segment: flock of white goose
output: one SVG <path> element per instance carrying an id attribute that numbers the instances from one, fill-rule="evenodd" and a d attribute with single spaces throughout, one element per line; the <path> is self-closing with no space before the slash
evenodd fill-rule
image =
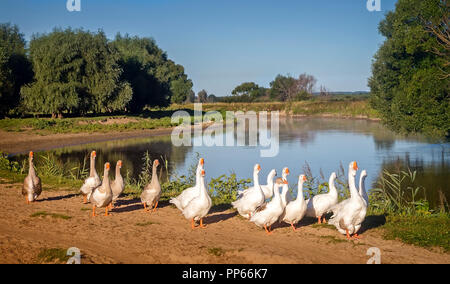
<path id="1" fill-rule="evenodd" d="M 260 227 L 264 228 L 267 234 L 272 234 L 271 226 L 277 222 L 284 222 L 288 224 L 296 231 L 295 225 L 306 216 L 317 218 L 319 224 L 326 221 L 324 215 L 330 212 L 334 213 L 328 222 L 336 227 L 339 232 L 346 235 L 348 239 L 359 238 L 358 232 L 365 217 L 368 204 L 368 199 L 364 184 L 367 173 L 364 169 L 360 176 L 359 190 L 356 186 L 357 162 L 350 162 L 348 172 L 349 186 L 351 197 L 338 203 L 338 192 L 335 186 L 336 173 L 332 173 L 329 180 L 329 193 L 315 195 L 312 199 L 304 200 L 303 185 L 307 180 L 306 176 L 300 175 L 298 181 L 298 192 L 295 200 L 289 192 L 287 177 L 290 173 L 288 168 L 282 169 L 282 177 L 275 179 L 277 172 L 273 169 L 268 176 L 266 185 L 259 185 L 260 164 L 255 165 L 253 172 L 253 186 L 239 192 L 236 201 L 231 204 L 240 215 Z M 84 198 L 84 205 L 89 201 L 93 205 L 92 216 L 96 217 L 96 208 L 105 208 L 105 216 L 109 216 L 108 210 L 113 208 L 115 202 L 124 190 L 124 181 L 120 172 L 122 165 L 122 161 L 117 161 L 115 179 L 111 182 L 109 176 L 110 164 L 105 162 L 103 180 L 98 175 L 95 168 L 96 151 L 93 151 L 90 156 L 90 175 L 85 181 L 80 190 Z M 191 221 L 191 229 L 207 227 L 203 225 L 203 218 L 207 216 L 212 205 L 212 202 L 205 184 L 204 158 L 199 160 L 196 172 L 196 185 L 185 190 L 178 196 L 170 200 L 182 213 L 186 219 Z M 157 174 L 158 160 L 154 160 L 151 181 L 144 189 L 141 195 L 141 201 L 146 211 L 156 210 L 161 194 L 161 188 Z M 33 161 L 33 152 L 29 153 L 29 172 L 24 181 L 22 191 L 27 203 L 34 202 L 41 193 L 42 189 L 41 182 L 35 171 Z"/>

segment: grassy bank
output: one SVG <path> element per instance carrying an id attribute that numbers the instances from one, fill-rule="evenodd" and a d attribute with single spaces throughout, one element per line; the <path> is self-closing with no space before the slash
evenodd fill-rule
<path id="1" fill-rule="evenodd" d="M 187 110 L 191 115 L 195 105 L 192 104 L 188 105 L 173 105 L 164 109 L 146 111 L 146 112 L 140 115 L 118 115 L 91 117 L 71 117 L 59 119 L 43 118 L 22 118 L 0 119 L 0 129 L 9 132 L 25 132 L 30 131 L 41 135 L 61 133 L 84 133 L 139 130 L 168 128 L 178 125 L 171 122 L 171 117 L 174 112 L 178 110 Z M 224 114 L 227 111 L 279 111 L 284 115 L 319 116 L 349 118 L 355 118 L 378 119 L 376 111 L 371 108 L 367 100 L 350 101 L 344 100 L 330 101 L 332 100 L 310 100 L 312 101 L 288 102 L 248 103 L 207 103 L 202 105 L 203 111 L 218 111 Z"/>
<path id="2" fill-rule="evenodd" d="M 265 111 L 278 111 L 282 114 L 288 115 L 311 116 L 327 116 L 345 118 L 355 118 L 378 119 L 378 115 L 376 111 L 370 107 L 368 100 L 349 101 L 343 100 L 334 101 L 324 100 L 308 100 L 310 101 L 288 102 L 267 102 L 245 103 L 207 103 L 202 105 L 203 111 L 217 111 L 221 112 L 230 111 L 254 111 L 258 112 Z M 192 105 L 183 105 L 184 108 L 193 109 L 195 105 L 191 104 Z M 174 105 L 170 109 L 175 109 L 182 106 Z"/>

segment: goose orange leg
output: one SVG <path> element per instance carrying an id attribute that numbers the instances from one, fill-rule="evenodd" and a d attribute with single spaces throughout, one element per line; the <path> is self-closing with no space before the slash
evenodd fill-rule
<path id="1" fill-rule="evenodd" d="M 30 201 L 29 201 L 27 196 L 25 196 L 26 204 L 29 205 L 30 203 Z"/>
<path id="2" fill-rule="evenodd" d="M 195 222 L 193 218 L 192 217 L 191 223 L 191 227 L 193 230 L 197 227 L 195 227 Z"/>
<path id="3" fill-rule="evenodd" d="M 147 208 L 147 206 L 145 202 L 143 203 L 144 207 L 144 209 L 147 213 L 149 210 Z"/>
<path id="4" fill-rule="evenodd" d="M 97 216 L 95 211 L 96 207 L 97 206 L 93 205 L 92 217 L 93 217 Z"/>
<path id="5" fill-rule="evenodd" d="M 106 206 L 105 209 L 105 216 L 110 216 L 112 215 L 108 213 L 108 207 L 110 206 Z"/>
<path id="6" fill-rule="evenodd" d="M 297 230 L 293 223 L 291 223 L 291 226 L 294 232 L 297 231 Z"/>
<path id="7" fill-rule="evenodd" d="M 268 229 L 266 225 L 264 225 L 265 230 L 268 235 L 270 235 L 274 232 L 272 232 Z"/>
<path id="8" fill-rule="evenodd" d="M 203 219 L 204 218 L 200 219 L 200 226 L 198 227 L 202 228 L 206 228 L 208 226 L 204 226 L 203 223 Z"/>
<path id="9" fill-rule="evenodd" d="M 159 201 L 157 201 L 155 206 L 153 210 L 153 212 L 155 212 L 157 208 Z"/>
<path id="10" fill-rule="evenodd" d="M 84 195 L 83 202 L 83 204 L 87 204 L 87 195 Z"/>
<path id="11" fill-rule="evenodd" d="M 364 238 L 356 233 L 351 237 L 354 239 L 361 239 Z"/>
<path id="12" fill-rule="evenodd" d="M 324 216 L 323 219 L 322 223 L 325 224 L 327 223 L 326 218 Z"/>
<path id="13" fill-rule="evenodd" d="M 348 230 L 346 228 L 346 235 L 348 240 L 351 240 L 351 238 Z"/>
<path id="14" fill-rule="evenodd" d="M 321 218 L 323 217 L 321 216 L 317 217 L 318 219 L 318 224 L 322 224 Z"/>

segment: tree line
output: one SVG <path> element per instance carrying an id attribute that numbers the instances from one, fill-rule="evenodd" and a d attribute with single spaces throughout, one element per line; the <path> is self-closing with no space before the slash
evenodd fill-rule
<path id="1" fill-rule="evenodd" d="M 394 11 L 389 12 L 379 26 L 379 31 L 386 39 L 374 57 L 372 68 L 372 75 L 368 82 L 371 89 L 371 104 L 381 115 L 385 123 L 395 130 L 402 132 L 422 132 L 430 136 L 441 137 L 450 137 L 450 69 L 450 35 L 449 28 L 450 6 L 447 0 L 399 0 Z"/>
<path id="2" fill-rule="evenodd" d="M 118 34 L 114 40 L 108 40 L 103 31 L 93 32 L 76 29 L 55 29 L 50 33 L 33 35 L 27 49 L 25 39 L 16 25 L 0 24 L 0 115 L 27 113 L 50 114 L 54 117 L 68 113 L 75 114 L 119 112 L 141 112 L 145 107 L 166 106 L 172 103 L 183 103 L 191 96 L 193 84 L 184 71 L 184 67 L 170 60 L 165 52 L 159 48 L 153 39 Z"/>
<path id="3" fill-rule="evenodd" d="M 217 98 L 217 101 L 224 102 L 246 102 L 269 101 L 297 101 L 306 100 L 312 98 L 317 81 L 317 79 L 312 75 L 304 73 L 295 78 L 291 75 L 277 75 L 275 79 L 270 84 L 270 88 L 262 87 L 253 82 L 245 82 L 236 87 L 232 92 L 232 96 Z M 322 85 L 320 88 L 320 95 L 328 95 L 329 93 L 327 89 Z"/>

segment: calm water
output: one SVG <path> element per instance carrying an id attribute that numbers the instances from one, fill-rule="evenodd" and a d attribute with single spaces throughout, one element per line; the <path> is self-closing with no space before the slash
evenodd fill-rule
<path id="1" fill-rule="evenodd" d="M 319 176 L 322 171 L 327 181 L 331 172 L 338 171 L 341 163 L 346 170 L 349 162 L 356 160 L 361 169 L 366 169 L 369 174 L 367 188 L 373 188 L 383 168 L 393 170 L 399 167 L 408 167 L 418 171 L 417 183 L 427 188 L 427 197 L 434 206 L 438 199 L 437 190 L 441 189 L 446 195 L 446 199 L 450 201 L 450 144 L 431 144 L 421 137 L 407 137 L 395 134 L 376 122 L 357 120 L 314 118 L 281 118 L 280 131 L 280 148 L 278 156 L 271 158 L 260 158 L 260 147 L 174 147 L 169 136 L 129 139 L 67 147 L 51 151 L 65 163 L 81 162 L 93 148 L 98 152 L 97 168 L 101 173 L 103 163 L 108 161 L 114 164 L 119 159 L 124 161 L 123 171 L 136 177 L 140 172 L 143 154 L 148 150 L 153 158 L 167 157 L 169 161 L 169 174 L 185 175 L 190 167 L 196 161 L 197 153 L 206 160 L 206 173 L 209 178 L 235 172 L 239 178 L 252 178 L 252 170 L 255 163 L 260 163 L 262 167 L 261 183 L 265 183 L 267 174 L 274 168 L 280 173 L 283 167 L 288 166 L 292 172 L 289 178 L 290 184 L 296 184 L 298 175 L 303 173 L 306 161 L 315 176 Z M 22 159 L 23 155 L 15 158 Z"/>

